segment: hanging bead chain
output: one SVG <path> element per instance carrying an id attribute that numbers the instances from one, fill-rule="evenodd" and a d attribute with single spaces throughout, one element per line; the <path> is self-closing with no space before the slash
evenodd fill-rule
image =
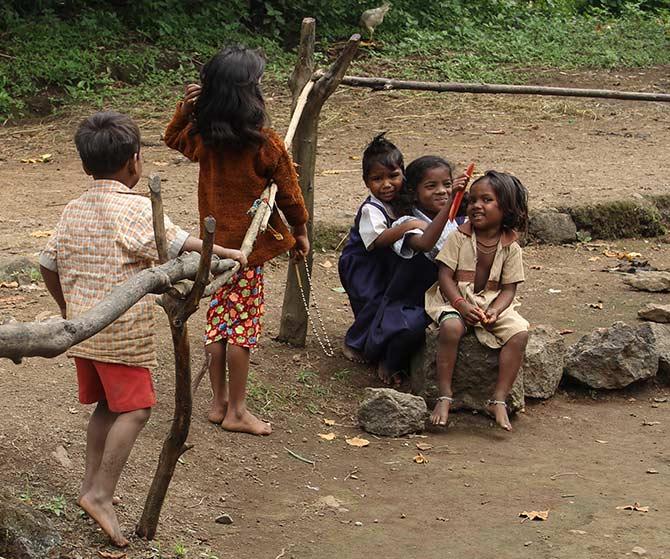
<path id="1" fill-rule="evenodd" d="M 315 298 L 310 272 L 306 261 L 304 261 L 305 270 L 312 299 L 320 329 L 323 335 L 323 340 L 317 329 L 316 324 L 309 308 L 304 291 L 299 268 L 298 263 L 295 263 L 295 270 L 303 304 L 311 326 L 314 335 L 321 347 L 325 355 L 329 357 L 334 357 L 335 353 L 326 331 L 325 327 L 319 307 Z"/>

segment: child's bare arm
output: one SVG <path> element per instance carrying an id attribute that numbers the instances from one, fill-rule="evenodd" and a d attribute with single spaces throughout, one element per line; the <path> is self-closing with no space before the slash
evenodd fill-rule
<path id="1" fill-rule="evenodd" d="M 459 312 L 468 325 L 473 325 L 481 321 L 484 317 L 483 311 L 476 306 L 468 302 L 462 297 L 454 278 L 454 271 L 443 263 L 439 263 L 438 276 L 439 287 L 443 297 Z"/>
<path id="2" fill-rule="evenodd" d="M 381 233 L 375 240 L 372 246 L 374 248 L 381 248 L 390 246 L 398 240 L 403 237 L 404 234 L 413 229 L 425 229 L 426 223 L 417 219 L 412 219 L 394 227 L 388 228 Z"/>
<path id="3" fill-rule="evenodd" d="M 40 271 L 45 283 L 47 289 L 60 308 L 61 316 L 66 319 L 66 301 L 65 301 L 58 273 L 40 265 Z"/>
<path id="4" fill-rule="evenodd" d="M 433 249 L 440 237 L 444 228 L 447 223 L 455 192 L 464 190 L 467 178 L 464 174 L 455 180 L 453 184 L 452 193 L 447 203 L 438 213 L 433 220 L 425 229 L 422 235 L 412 235 L 407 241 L 409 247 L 418 252 L 427 252 Z"/>
<path id="5" fill-rule="evenodd" d="M 485 325 L 491 325 L 495 323 L 499 315 L 506 309 L 507 309 L 514 299 L 517 288 L 517 283 L 507 284 L 502 285 L 501 291 L 494 301 L 490 305 L 486 312 L 486 316 Z"/>
<path id="6" fill-rule="evenodd" d="M 241 251 L 234 249 L 229 249 L 215 244 L 213 247 L 213 254 L 221 258 L 237 260 L 240 264 L 241 269 L 246 266 L 247 262 L 246 256 Z M 198 252 L 202 252 L 202 240 L 190 235 L 183 244 L 181 252 L 188 252 L 193 251 Z"/>

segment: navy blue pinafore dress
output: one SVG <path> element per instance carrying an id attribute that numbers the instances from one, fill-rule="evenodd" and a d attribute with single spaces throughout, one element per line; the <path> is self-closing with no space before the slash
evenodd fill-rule
<path id="1" fill-rule="evenodd" d="M 350 231 L 348 240 L 343 250 L 338 263 L 338 269 L 341 283 L 348 295 L 355 320 L 345 335 L 345 344 L 358 351 L 364 351 L 370 327 L 391 279 L 393 271 L 400 259 L 390 247 L 376 248 L 370 251 L 366 249 L 359 232 L 359 225 L 363 207 L 367 204 L 373 205 L 382 212 L 386 220 L 387 227 L 391 227 L 394 220 L 382 205 L 368 197 L 358 210 L 354 224 Z"/>

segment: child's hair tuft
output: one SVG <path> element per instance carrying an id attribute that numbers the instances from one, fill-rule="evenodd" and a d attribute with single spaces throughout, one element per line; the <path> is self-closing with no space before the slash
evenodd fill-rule
<path id="1" fill-rule="evenodd" d="M 413 160 L 407 167 L 405 173 L 405 181 L 400 191 L 391 203 L 397 215 L 411 215 L 413 207 L 416 205 L 416 193 L 418 184 L 422 181 L 425 174 L 428 170 L 440 167 L 447 168 L 452 175 L 453 173 L 453 167 L 447 160 L 439 156 L 431 155 L 426 155 Z"/>
<path id="2" fill-rule="evenodd" d="M 201 135 L 205 144 L 212 145 L 225 145 L 242 148 L 255 144 L 259 145 L 265 140 L 261 130 L 267 120 L 265 105 L 260 84 L 264 71 L 266 62 L 265 57 L 261 50 L 235 45 L 225 48 L 210 59 L 201 69 L 200 76 L 202 88 L 194 108 L 193 117 L 194 124 L 193 132 Z"/>
<path id="3" fill-rule="evenodd" d="M 375 136 L 367 146 L 363 153 L 362 164 L 363 178 L 365 182 L 368 179 L 372 166 L 378 164 L 390 169 L 397 167 L 401 169 L 404 175 L 404 162 L 402 154 L 398 148 L 390 141 L 385 137 L 386 131 Z"/>
<path id="4" fill-rule="evenodd" d="M 507 173 L 490 170 L 475 181 L 473 185 L 482 180 L 488 180 L 497 197 L 499 206 L 503 214 L 502 227 L 508 230 L 514 230 L 520 233 L 526 233 L 528 226 L 528 190 L 517 177 Z"/>
<path id="5" fill-rule="evenodd" d="M 136 154 L 140 153 L 140 132 L 138 126 L 129 116 L 113 111 L 97 112 L 84 120 L 79 126 L 75 134 L 74 140 L 82 162 L 88 173 L 94 176 L 110 175 L 118 171 Z"/>

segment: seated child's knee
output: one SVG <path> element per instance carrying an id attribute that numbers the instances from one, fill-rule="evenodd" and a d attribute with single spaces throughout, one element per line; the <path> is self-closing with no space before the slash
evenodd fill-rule
<path id="1" fill-rule="evenodd" d="M 442 321 L 440 325 L 439 336 L 439 340 L 446 342 L 458 342 L 466 331 L 460 319 L 451 318 Z"/>
<path id="2" fill-rule="evenodd" d="M 514 335 L 509 341 L 514 343 L 516 345 L 522 350 L 525 350 L 529 337 L 528 331 L 521 331 Z"/>

